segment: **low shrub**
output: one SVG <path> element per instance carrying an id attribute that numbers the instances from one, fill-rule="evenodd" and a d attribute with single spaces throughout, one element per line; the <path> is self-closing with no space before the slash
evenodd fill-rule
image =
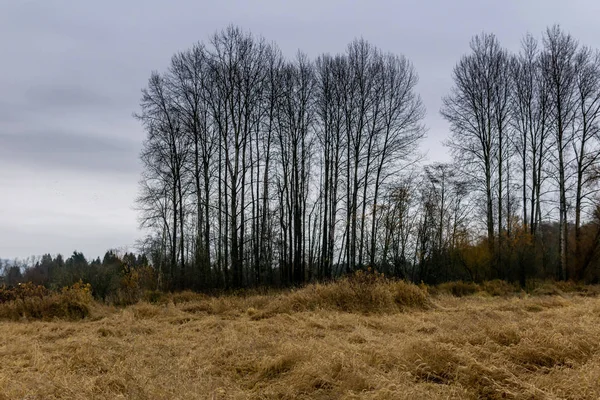
<path id="1" fill-rule="evenodd" d="M 209 297 L 206 295 L 201 293 L 197 293 L 189 290 L 184 291 L 172 293 L 169 295 L 169 299 L 175 304 L 185 303 L 190 302 L 206 300 Z"/>
<path id="2" fill-rule="evenodd" d="M 481 290 L 480 286 L 473 282 L 455 281 L 453 282 L 448 282 L 440 284 L 436 288 L 436 292 L 441 293 L 450 294 L 456 297 L 462 297 L 475 294 Z"/>
<path id="3" fill-rule="evenodd" d="M 185 290 L 180 292 L 165 292 L 157 290 L 146 290 L 141 296 L 140 300 L 153 304 L 165 304 L 172 303 L 176 305 L 184 303 L 197 302 L 201 302 L 212 298 L 202 293 L 197 293 L 189 290 Z"/>
<path id="4" fill-rule="evenodd" d="M 69 287 L 65 287 L 59 292 L 53 293 L 39 289 L 35 290 L 27 290 L 20 293 L 28 293 L 12 300 L 6 301 L 0 304 L 0 319 L 18 320 L 23 319 L 48 320 L 55 319 L 75 320 L 82 319 L 90 315 L 90 307 L 93 300 L 91 293 L 91 286 L 80 281 Z"/>
<path id="5" fill-rule="evenodd" d="M 495 280 L 482 282 L 481 286 L 482 290 L 492 296 L 506 296 L 514 294 L 519 292 L 519 288 L 515 285 L 506 281 L 497 279 Z"/>
<path id="6" fill-rule="evenodd" d="M 597 285 L 587 285 L 583 283 L 579 282 L 567 281 L 558 281 L 553 284 L 560 290 L 565 293 L 573 293 L 579 295 L 593 297 L 597 297 L 600 293 L 600 287 Z"/>
<path id="7" fill-rule="evenodd" d="M 394 300 L 397 305 L 404 307 L 427 308 L 429 304 L 428 291 L 419 286 L 403 281 L 398 281 L 393 283 L 394 293 Z"/>
<path id="8" fill-rule="evenodd" d="M 152 287 L 156 287 L 156 272 L 151 268 L 147 266 L 130 267 L 126 266 L 121 271 L 117 289 L 112 295 L 108 296 L 108 301 L 114 305 L 119 306 L 125 306 L 134 304 L 141 300 L 149 301 L 146 297 L 147 292 L 155 292 L 149 295 L 155 299 L 162 297 L 154 291 L 149 290 Z"/>
<path id="9" fill-rule="evenodd" d="M 589 285 L 579 282 L 569 281 L 537 280 L 531 280 L 527 282 L 526 291 L 532 295 L 545 296 L 564 296 L 565 294 L 569 294 L 590 297 L 597 297 L 600 293 L 600 285 Z"/>
<path id="10" fill-rule="evenodd" d="M 164 304 L 168 302 L 168 295 L 164 292 L 163 292 L 156 290 L 148 290 L 143 293 L 142 299 L 146 302 L 153 304 Z"/>
<path id="11" fill-rule="evenodd" d="M 557 286 L 555 282 L 543 281 L 545 282 L 534 282 L 530 283 L 528 290 L 531 294 L 541 296 L 560 296 L 565 293 Z"/>
<path id="12" fill-rule="evenodd" d="M 4 286 L 0 287 L 0 303 L 3 303 L 19 299 L 23 300 L 30 297 L 42 297 L 48 294 L 49 292 L 44 286 L 40 285 L 36 285 L 31 282 L 27 282 L 21 283 L 13 287 L 8 287 Z"/>

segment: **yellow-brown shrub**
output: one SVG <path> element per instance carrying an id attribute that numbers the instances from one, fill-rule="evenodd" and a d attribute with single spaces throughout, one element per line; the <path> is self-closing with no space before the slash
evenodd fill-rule
<path id="1" fill-rule="evenodd" d="M 156 297 L 160 298 L 162 296 L 157 296 L 155 291 L 151 291 L 150 293 L 154 293 L 155 298 L 149 299 L 144 294 L 156 286 L 156 272 L 150 266 L 141 266 L 139 267 L 129 267 L 122 271 L 122 275 L 119 282 L 119 286 L 115 294 L 110 298 L 110 302 L 118 306 L 122 306 L 134 304 L 143 299 L 147 301 L 155 299 Z"/>
<path id="2" fill-rule="evenodd" d="M 7 301 L 0 305 L 0 319 L 18 320 L 23 318 L 28 319 L 33 319 L 48 320 L 56 318 L 60 319 L 73 320 L 82 319 L 90 315 L 90 306 L 93 301 L 91 293 L 91 286 L 80 281 L 69 287 L 64 287 L 59 293 L 52 293 L 38 288 L 30 287 L 18 291 L 21 295 L 13 300 Z"/>
<path id="3" fill-rule="evenodd" d="M 31 282 L 27 282 L 21 283 L 13 287 L 8 287 L 4 286 L 0 287 L 0 303 L 2 303 L 19 299 L 23 300 L 29 297 L 42 297 L 48 294 L 49 292 L 45 287 L 40 285 L 36 285 Z"/>

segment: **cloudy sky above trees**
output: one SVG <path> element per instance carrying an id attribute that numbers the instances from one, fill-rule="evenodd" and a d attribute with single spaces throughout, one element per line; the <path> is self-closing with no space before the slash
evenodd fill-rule
<path id="1" fill-rule="evenodd" d="M 0 2 L 0 50 L 1 54 L 0 95 L 0 258 L 25 257 L 49 252 L 69 254 L 76 249 L 93 258 L 110 248 L 133 248 L 139 233 L 134 203 L 141 169 L 138 157 L 144 135 L 142 128 L 131 115 L 139 109 L 140 91 L 146 84 L 152 70 L 165 71 L 174 52 L 187 48 L 232 23 L 276 43 L 289 59 L 300 49 L 313 58 L 324 52 L 341 53 L 354 37 L 363 37 L 383 50 L 406 55 L 413 63 L 420 77 L 418 89 L 427 109 L 428 136 L 420 146 L 429 161 L 449 160 L 442 143 L 448 135 L 448 126 L 439 113 L 442 98 L 452 87 L 452 69 L 460 57 L 468 52 L 470 37 L 483 31 L 495 33 L 505 48 L 517 52 L 522 36 L 529 32 L 539 37 L 547 26 L 557 23 L 584 44 L 599 48 L 600 29 L 597 23 L 600 3 L 594 0 L 555 1 L 543 0 L 492 2 L 475 0 L 397 1 L 297 1 L 261 0 L 217 1 L 108 0 L 97 2 L 70 0 L 5 0 Z"/>

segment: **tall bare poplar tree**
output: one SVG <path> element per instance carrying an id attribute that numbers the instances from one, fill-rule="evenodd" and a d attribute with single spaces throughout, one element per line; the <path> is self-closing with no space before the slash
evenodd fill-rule
<path id="1" fill-rule="evenodd" d="M 568 199 L 569 155 L 573 140 L 573 124 L 575 120 L 577 108 L 576 81 L 576 69 L 575 60 L 578 44 L 570 35 L 565 33 L 556 25 L 547 30 L 543 40 L 544 46 L 541 56 L 542 73 L 550 94 L 551 131 L 554 139 L 554 151 L 552 161 L 555 168 L 554 175 L 558 186 L 559 206 L 559 265 L 557 275 L 558 279 L 568 279 L 567 256 L 568 224 Z"/>
<path id="2" fill-rule="evenodd" d="M 471 42 L 472 53 L 462 57 L 454 69 L 454 86 L 450 95 L 444 97 L 441 113 L 450 124 L 452 135 L 447 143 L 464 172 L 477 184 L 477 190 L 484 195 L 484 211 L 489 249 L 493 255 L 496 227 L 494 220 L 494 199 L 498 201 L 498 222 L 497 231 L 501 233 L 502 227 L 503 167 L 503 160 L 506 150 L 506 132 L 508 111 L 508 77 L 507 73 L 508 57 L 493 34 L 482 34 L 473 38 Z M 498 194 L 494 197 L 494 188 L 498 188 Z"/>

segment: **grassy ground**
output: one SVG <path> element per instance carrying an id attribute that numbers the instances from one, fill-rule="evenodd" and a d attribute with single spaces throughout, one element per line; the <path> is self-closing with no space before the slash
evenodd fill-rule
<path id="1" fill-rule="evenodd" d="M 296 292 L 261 296 L 208 298 L 187 293 L 167 299 L 161 304 L 141 303 L 122 309 L 93 305 L 91 316 L 81 321 L 20 321 L 0 322 L 0 399 L 249 399 L 364 399 L 600 399 L 600 299 L 572 294 L 494 297 L 480 293 L 460 298 L 444 294 L 424 296 L 417 287 L 388 284 L 357 285 L 369 289 L 359 293 L 356 286 L 345 284 L 314 286 Z"/>

